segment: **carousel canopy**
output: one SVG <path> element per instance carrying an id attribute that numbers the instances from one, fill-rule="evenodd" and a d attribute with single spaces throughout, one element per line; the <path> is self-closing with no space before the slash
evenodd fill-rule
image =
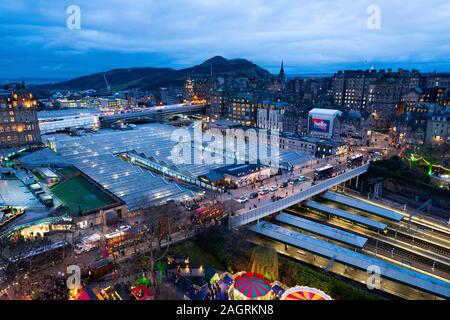
<path id="1" fill-rule="evenodd" d="M 267 295 L 271 289 L 271 285 L 269 280 L 262 275 L 257 273 L 248 272 L 241 274 L 235 278 L 234 288 L 241 293 L 247 297 L 251 299 L 255 299 Z"/>
<path id="2" fill-rule="evenodd" d="M 295 287 L 288 290 L 283 294 L 282 299 L 283 300 L 332 300 L 332 298 L 321 291 L 313 288 L 305 287 Z"/>
<path id="3" fill-rule="evenodd" d="M 92 300 L 88 293 L 87 292 L 83 290 L 84 291 L 80 292 L 76 299 L 76 300 L 83 301 L 87 301 Z"/>

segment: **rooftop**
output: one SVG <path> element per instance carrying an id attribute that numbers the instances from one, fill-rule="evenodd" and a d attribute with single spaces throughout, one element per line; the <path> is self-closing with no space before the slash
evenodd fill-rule
<path id="1" fill-rule="evenodd" d="M 26 186 L 19 180 L 0 180 L 0 206 L 8 206 L 30 208 L 43 208 L 43 206 L 36 198 Z"/>
<path id="2" fill-rule="evenodd" d="M 20 163 L 28 167 L 34 168 L 37 167 L 46 166 L 63 167 L 67 167 L 71 165 L 71 163 L 61 156 L 56 153 L 50 149 L 45 148 L 37 151 L 26 153 L 19 158 Z"/>
<path id="3" fill-rule="evenodd" d="M 368 239 L 346 231 L 332 227 L 293 215 L 285 213 L 281 213 L 280 215 L 276 216 L 275 220 L 310 232 L 331 239 L 344 243 L 349 244 L 361 248 L 365 245 Z"/>
<path id="4" fill-rule="evenodd" d="M 316 114 L 332 116 L 337 116 L 342 114 L 342 112 L 338 110 L 330 109 L 314 108 L 308 113 L 312 114 Z"/>
<path id="5" fill-rule="evenodd" d="M 365 201 L 333 192 L 327 191 L 323 196 L 325 199 L 346 205 L 350 207 L 358 209 L 372 214 L 386 219 L 398 222 L 404 218 L 403 214 L 397 212 L 389 209 L 374 205 Z"/>
<path id="6" fill-rule="evenodd" d="M 172 133 L 178 128 L 168 125 L 155 123 L 153 124 L 141 125 L 130 131 L 116 131 L 109 129 L 79 137 L 72 137 L 65 135 L 50 135 L 46 138 L 55 146 L 57 151 L 66 161 L 70 162 L 94 180 L 123 200 L 132 207 L 137 208 L 147 199 L 152 201 L 168 199 L 177 200 L 193 194 L 188 190 L 175 183 L 170 182 L 122 159 L 118 155 L 126 153 L 134 153 L 151 163 L 188 177 L 196 179 L 218 169 L 228 166 L 230 162 L 226 161 L 215 161 L 207 162 L 203 159 L 198 164 L 196 156 L 200 148 L 210 150 L 207 143 L 199 143 L 192 147 L 191 140 L 179 144 L 172 139 Z M 311 155 L 296 152 L 280 150 L 279 163 L 283 166 L 292 166 L 310 161 Z M 190 160 L 180 163 L 179 159 L 174 159 L 173 150 L 178 144 L 192 150 Z M 233 153 L 227 152 L 225 148 L 215 152 L 220 156 L 222 151 L 224 160 L 228 160 Z M 186 130 L 195 130 L 191 127 L 185 127 Z M 246 152 L 250 150 L 247 145 Z"/>
<path id="7" fill-rule="evenodd" d="M 88 212 L 93 210 L 97 210 L 116 203 L 115 199 L 96 187 L 82 176 L 78 176 L 65 181 L 53 188 L 52 193 L 58 197 L 70 210 L 70 212 L 75 213 L 80 211 L 83 213 Z"/>
<path id="8" fill-rule="evenodd" d="M 60 118 L 65 117 L 83 116 L 90 115 L 99 115 L 102 113 L 100 110 L 89 108 L 71 108 L 71 109 L 49 110 L 45 111 L 41 111 L 37 113 L 38 117 L 39 120 L 44 119 Z"/>
<path id="9" fill-rule="evenodd" d="M 306 206 L 338 217 L 366 226 L 373 228 L 377 230 L 384 231 L 387 227 L 387 225 L 383 223 L 374 220 L 358 215 L 347 212 L 347 211 L 332 207 L 311 200 L 306 202 Z"/>

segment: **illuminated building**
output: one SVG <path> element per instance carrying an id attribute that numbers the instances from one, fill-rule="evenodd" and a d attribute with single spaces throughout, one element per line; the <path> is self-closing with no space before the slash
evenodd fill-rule
<path id="1" fill-rule="evenodd" d="M 0 91 L 0 148 L 8 148 L 36 144 L 40 142 L 40 134 L 36 111 L 37 100 L 35 100 L 31 93 L 27 92 L 23 84 L 12 84 L 4 86 L 4 90 Z"/>
<path id="2" fill-rule="evenodd" d="M 257 127 L 260 128 L 272 130 L 278 130 L 283 133 L 283 115 L 289 104 L 284 102 L 263 101 L 263 103 L 259 105 L 259 107 L 257 110 Z"/>
<path id="3" fill-rule="evenodd" d="M 425 143 L 428 144 L 448 144 L 450 140 L 450 124 L 449 117 L 448 113 L 443 113 L 441 114 L 434 114 L 428 119 L 426 132 Z"/>
<path id="4" fill-rule="evenodd" d="M 240 94 L 232 98 L 229 106 L 227 115 L 226 120 L 239 123 L 243 125 L 250 126 L 254 126 L 257 121 L 257 103 L 255 98 L 253 94 L 249 93 L 245 94 Z"/>
<path id="5" fill-rule="evenodd" d="M 185 83 L 184 93 L 184 97 L 188 102 L 192 101 L 195 95 L 194 88 L 194 82 L 192 79 L 188 79 Z"/>
<path id="6" fill-rule="evenodd" d="M 309 111 L 308 131 L 311 136 L 319 137 L 328 139 L 333 137 L 335 132 L 339 126 L 339 121 L 338 117 L 342 116 L 342 112 L 338 110 L 326 109 L 322 109 L 316 108 Z"/>

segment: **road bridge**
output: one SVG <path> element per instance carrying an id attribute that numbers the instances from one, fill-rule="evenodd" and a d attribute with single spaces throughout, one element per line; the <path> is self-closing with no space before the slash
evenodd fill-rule
<path id="1" fill-rule="evenodd" d="M 330 179 L 322 181 L 305 189 L 278 201 L 269 203 L 257 208 L 243 212 L 238 215 L 232 216 L 229 217 L 229 229 L 239 228 L 241 226 L 246 225 L 264 218 L 278 212 L 280 212 L 286 209 L 332 188 L 367 172 L 370 164 L 368 163 L 354 169 L 349 170 Z"/>

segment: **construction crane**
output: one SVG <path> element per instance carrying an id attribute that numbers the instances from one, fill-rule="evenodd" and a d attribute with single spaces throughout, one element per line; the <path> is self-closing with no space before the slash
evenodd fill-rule
<path id="1" fill-rule="evenodd" d="M 104 74 L 104 78 L 106 85 L 108 94 L 110 93 L 111 89 L 110 85 L 109 84 L 107 79 L 106 74 Z"/>
<path id="2" fill-rule="evenodd" d="M 412 219 L 414 215 L 415 215 L 421 211 L 426 208 L 429 212 L 429 210 L 432 204 L 432 200 L 430 198 L 428 201 L 423 204 L 418 208 L 415 210 L 410 212 L 408 226 L 408 231 L 410 230 L 411 226 Z"/>

